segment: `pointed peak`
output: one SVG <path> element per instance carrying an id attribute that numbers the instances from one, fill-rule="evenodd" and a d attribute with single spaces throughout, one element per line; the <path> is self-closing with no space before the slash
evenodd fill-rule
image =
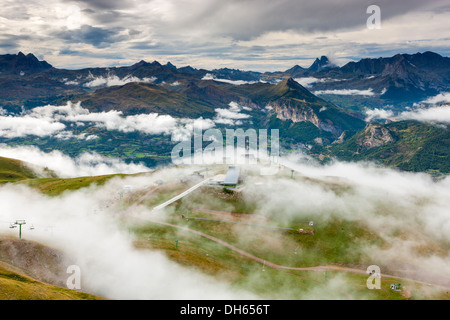
<path id="1" fill-rule="evenodd" d="M 36 73 L 40 72 L 47 69 L 52 68 L 52 66 L 45 61 L 41 61 L 36 58 L 31 52 L 26 55 L 21 51 L 16 54 L 9 54 L 0 56 L 0 60 L 3 60 L 4 57 L 8 61 L 4 61 L 4 65 L 2 67 L 3 72 L 10 72 L 19 74 L 23 72 L 27 74 Z"/>
<path id="2" fill-rule="evenodd" d="M 178 69 L 179 72 L 186 73 L 193 73 L 197 71 L 198 70 L 194 68 L 188 65 L 189 66 L 182 67 Z"/>
<path id="3" fill-rule="evenodd" d="M 31 59 L 29 60 L 39 61 L 37 57 L 31 53 L 28 53 L 26 56 L 26 58 Z"/>
<path id="4" fill-rule="evenodd" d="M 171 62 L 167 62 L 166 67 L 170 68 L 171 69 L 177 69 L 175 65 L 174 66 Z"/>
<path id="5" fill-rule="evenodd" d="M 431 51 L 427 51 L 425 52 L 421 55 L 431 57 L 441 58 L 443 57 L 439 54 Z M 415 54 L 418 55 L 420 55 L 420 53 Z"/>
<path id="6" fill-rule="evenodd" d="M 290 77 L 286 80 L 286 84 L 289 86 L 294 86 L 299 84 L 291 77 Z"/>
<path id="7" fill-rule="evenodd" d="M 291 89 L 298 90 L 304 90 L 304 87 L 293 79 L 294 78 L 290 77 L 285 80 L 278 83 L 277 85 L 281 87 L 287 87 Z"/>
<path id="8" fill-rule="evenodd" d="M 305 70 L 304 68 L 298 65 L 296 65 L 291 68 L 285 71 L 285 72 L 290 73 L 296 72 L 299 71 Z"/>
<path id="9" fill-rule="evenodd" d="M 316 58 L 314 62 L 308 69 L 309 71 L 313 71 L 315 72 L 334 67 L 334 65 L 329 61 L 328 57 L 324 56 L 319 57 L 321 58 Z"/>
<path id="10" fill-rule="evenodd" d="M 133 67 L 140 67 L 149 65 L 149 63 L 143 60 L 139 61 L 139 62 L 134 64 L 134 65 L 131 66 Z"/>

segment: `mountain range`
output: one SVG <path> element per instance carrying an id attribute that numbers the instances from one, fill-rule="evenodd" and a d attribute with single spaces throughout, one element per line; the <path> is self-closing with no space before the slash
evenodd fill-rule
<path id="1" fill-rule="evenodd" d="M 242 111 L 250 121 L 241 122 L 243 128 L 281 128 L 280 138 L 287 148 L 309 145 L 311 152 L 327 158 L 337 157 L 348 160 L 376 159 L 377 150 L 391 144 L 404 142 L 407 137 L 393 133 L 389 138 L 378 140 L 379 132 L 398 132 L 393 125 L 377 124 L 384 128 L 376 130 L 364 121 L 363 108 L 385 107 L 388 103 L 392 110 L 403 111 L 409 105 L 446 91 L 450 91 L 450 59 L 431 52 L 412 54 L 399 54 L 389 58 L 365 59 L 338 67 L 325 56 L 317 58 L 308 69 L 297 65 L 285 71 L 264 73 L 225 68 L 212 70 L 198 69 L 189 66 L 178 68 L 169 62 L 164 65 L 156 61 L 151 62 L 141 61 L 130 66 L 71 70 L 55 68 L 45 61 L 40 61 L 31 53 L 26 55 L 20 52 L 16 54 L 0 55 L 0 105 L 6 114 L 18 115 L 37 106 L 49 104 L 57 105 L 80 101 L 82 106 L 92 112 L 120 111 L 124 116 L 154 113 L 180 118 L 197 118 L 216 119 L 218 111 L 230 108 L 230 102 L 246 107 Z M 425 146 L 414 144 L 415 150 L 398 148 L 387 158 L 404 153 L 403 161 L 383 161 L 387 164 L 413 170 L 419 167 L 407 163 L 415 157 L 405 156 L 418 154 Z M 417 136 L 448 137 L 448 128 L 436 131 L 429 129 L 430 124 L 414 122 L 421 129 L 413 130 Z M 92 126 L 89 130 L 110 141 L 111 137 L 109 133 L 98 132 L 98 128 Z M 444 138 L 443 151 L 444 159 L 448 159 L 448 139 Z M 110 150 L 110 145 L 96 141 L 96 147 L 102 150 Z M 448 171 L 441 161 L 434 161 L 436 170 Z M 375 134 L 377 142 L 369 148 L 360 141 L 373 140 Z M 56 144 L 52 139 L 38 142 L 50 148 Z M 345 95 L 346 89 L 367 94 L 363 95 Z M 27 138 L 19 138 L 14 141 L 21 145 Z M 116 138 L 127 144 L 128 137 Z M 139 150 L 148 148 L 147 141 Z M 171 149 L 166 145 L 162 149 L 166 151 Z M 155 164 L 153 157 L 148 163 Z"/>
<path id="2" fill-rule="evenodd" d="M 169 62 L 163 65 L 156 61 L 150 62 L 141 61 L 131 66 L 103 68 L 88 68 L 77 70 L 56 69 L 45 61 L 39 61 L 32 53 L 25 55 L 20 52 L 16 54 L 0 55 L 0 104 L 10 108 L 33 106 L 53 102 L 64 96 L 70 96 L 90 92 L 95 89 L 116 83 L 121 84 L 135 80 L 161 85 L 168 87 L 176 83 L 186 87 L 191 81 L 206 80 L 213 80 L 231 83 L 238 81 L 245 83 L 263 82 L 276 83 L 286 78 L 301 79 L 306 77 L 312 79 L 308 86 L 309 90 L 323 96 L 344 108 L 358 110 L 361 106 L 356 95 L 336 94 L 335 90 L 365 90 L 369 93 L 364 98 L 364 103 L 377 107 L 390 104 L 402 107 L 415 102 L 419 102 L 429 97 L 450 89 L 450 58 L 431 52 L 411 54 L 398 54 L 392 57 L 371 59 L 367 58 L 356 62 L 350 62 L 340 67 L 335 65 L 325 56 L 316 59 L 308 69 L 297 65 L 285 71 L 264 73 L 225 68 L 212 70 L 198 69 L 189 66 L 178 68 Z"/>

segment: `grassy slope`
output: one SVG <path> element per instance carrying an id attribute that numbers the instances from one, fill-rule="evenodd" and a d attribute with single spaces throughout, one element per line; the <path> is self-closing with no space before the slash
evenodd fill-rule
<path id="1" fill-rule="evenodd" d="M 267 267 L 263 270 L 261 264 L 253 261 L 223 246 L 197 235 L 152 223 L 139 223 L 131 228 L 137 236 L 136 247 L 143 249 L 162 250 L 173 260 L 185 266 L 197 269 L 229 282 L 235 287 L 250 290 L 266 298 L 279 299 L 289 299 L 313 297 L 317 289 L 337 279 L 347 284 L 344 288 L 326 293 L 328 298 L 377 299 L 404 299 L 408 294 L 395 292 L 389 289 L 389 284 L 399 282 L 393 279 L 384 279 L 381 290 L 367 290 L 365 283 L 367 277 L 362 275 L 333 272 L 310 272 L 272 269 Z M 189 204 L 182 201 L 175 204 L 175 213 L 169 217 L 169 222 L 190 227 L 226 241 L 261 258 L 277 263 L 294 266 L 311 266 L 331 263 L 343 265 L 352 265 L 356 261 L 360 264 L 369 262 L 353 242 L 382 245 L 382 241 L 362 225 L 337 219 L 321 226 L 320 221 L 316 221 L 315 236 L 304 235 L 291 231 L 272 231 L 256 227 L 195 220 L 186 221 L 179 218 L 181 213 L 199 217 L 206 217 L 230 220 L 231 217 L 218 217 L 214 214 L 202 212 L 199 208 L 205 208 L 245 213 L 240 216 L 231 218 L 246 221 L 247 217 L 255 216 L 255 206 L 232 193 L 225 193 L 212 189 L 206 188 L 189 196 Z M 60 289 L 54 289 L 57 293 L 50 290 L 48 285 L 32 282 L 17 283 L 21 279 L 7 273 L 1 280 L 7 290 L 7 295 L 1 298 L 15 297 L 19 299 L 28 295 L 32 298 L 48 297 L 48 299 L 57 299 L 66 297 L 64 292 L 59 295 Z M 75 190 L 96 183 L 103 183 L 115 175 L 107 176 L 66 179 L 30 179 L 23 182 L 46 194 L 57 195 L 66 190 Z M 145 204 L 151 207 L 172 197 L 188 187 L 178 184 L 170 188 L 162 188 L 148 198 Z M 412 293 L 412 298 L 430 298 L 449 299 L 448 294 L 436 291 L 423 290 L 423 286 L 407 281 L 401 281 Z M 289 227 L 308 229 L 307 221 L 294 221 Z M 268 225 L 283 225 L 271 216 Z M 38 287 L 43 293 L 52 292 L 47 295 L 33 295 Z M 211 203 L 207 200 L 213 197 L 220 200 Z M 221 194 L 219 198 L 210 192 Z M 36 290 L 31 292 L 33 284 Z M 239 234 L 246 234 L 245 239 Z M 174 240 L 179 240 L 177 247 Z M 85 296 L 75 296 L 81 298 Z"/>
<path id="2" fill-rule="evenodd" d="M 32 170 L 27 167 L 25 163 L 19 160 L 2 157 L 0 157 L 0 184 L 3 183 L 18 181 L 20 180 L 36 178 L 36 174 Z"/>
<path id="3" fill-rule="evenodd" d="M 299 267 L 315 266 L 328 263 L 349 264 L 356 261 L 369 262 L 364 260 L 369 258 L 363 256 L 360 250 L 360 245 L 354 245 L 354 243 L 373 245 L 383 245 L 382 240 L 372 233 L 365 226 L 355 222 L 351 223 L 341 219 L 337 219 L 321 223 L 316 217 L 314 229 L 315 236 L 302 234 L 289 230 L 273 230 L 265 228 L 222 222 L 199 220 L 192 219 L 188 221 L 179 218 L 181 214 L 194 217 L 229 220 L 265 225 L 285 227 L 308 230 L 313 229 L 308 225 L 308 221 L 291 221 L 289 225 L 285 225 L 276 216 L 270 217 L 268 221 L 255 221 L 255 206 L 234 194 L 227 194 L 218 189 L 204 187 L 199 192 L 191 194 L 188 198 L 178 203 L 175 213 L 169 220 L 171 223 L 186 226 L 224 240 L 259 257 L 281 264 Z M 218 216 L 207 212 L 202 212 L 201 208 L 216 210 L 225 210 L 235 212 L 244 212 L 241 216 L 223 214 Z M 214 204 L 204 199 L 215 199 Z M 297 254 L 293 254 L 297 248 Z"/>
<path id="4" fill-rule="evenodd" d="M 100 298 L 86 293 L 55 286 L 34 280 L 16 269 L 3 262 L 0 262 L 0 300 L 95 300 Z"/>
<path id="5" fill-rule="evenodd" d="M 59 195 L 65 191 L 72 191 L 80 189 L 86 187 L 88 187 L 92 184 L 102 185 L 103 184 L 110 179 L 116 177 L 122 177 L 125 175 L 119 174 L 111 174 L 113 175 L 93 176 L 81 177 L 64 179 L 60 178 L 43 178 L 31 179 L 17 182 L 20 184 L 24 184 L 37 190 L 42 193 L 53 196 Z"/>
<path id="6" fill-rule="evenodd" d="M 250 291 L 266 299 L 306 299 L 310 298 L 321 299 L 378 299 L 401 300 L 406 298 L 419 299 L 450 299 L 450 295 L 436 290 L 431 290 L 422 285 L 409 281 L 401 281 L 402 285 L 412 292 L 412 297 L 405 292 L 393 292 L 389 287 L 391 283 L 399 283 L 398 279 L 382 278 L 381 290 L 368 290 L 366 286 L 367 276 L 349 273 L 333 272 L 278 270 L 263 266 L 259 263 L 246 258 L 235 252 L 212 241 L 190 233 L 151 223 L 145 224 L 140 223 L 134 230 L 138 238 L 135 243 L 138 248 L 162 251 L 172 260 L 182 265 L 204 272 L 224 281 L 231 283 L 233 287 Z M 336 282 L 340 283 L 339 288 L 333 287 Z M 227 236 L 221 236 L 222 239 L 229 240 Z M 175 240 L 179 240 L 176 246 Z"/>
<path id="7" fill-rule="evenodd" d="M 99 297 L 82 292 L 65 288 L 65 283 L 68 276 L 66 272 L 67 265 L 73 264 L 60 251 L 33 241 L 25 240 L 20 240 L 15 237 L 0 237 L 0 300 L 10 299 L 19 300 L 52 299 L 62 300 L 63 299 L 99 299 Z"/>
<path id="8" fill-rule="evenodd" d="M 364 137 L 364 130 L 358 133 L 340 145 L 335 145 L 330 148 L 330 153 L 342 160 L 351 161 L 370 160 L 379 162 L 385 165 L 411 171 L 437 171 L 443 173 L 450 173 L 450 131 L 433 125 L 429 125 L 414 121 L 400 121 L 384 125 L 394 136 L 395 141 L 376 147 L 370 149 L 362 148 L 357 142 Z"/>
<path id="9" fill-rule="evenodd" d="M 98 89 L 94 93 L 79 97 L 84 106 L 92 110 L 99 111 L 120 110 L 126 113 L 144 112 L 149 113 L 155 112 L 161 114 L 167 114 L 179 117 L 188 117 L 193 118 L 201 116 L 211 117 L 214 113 L 214 105 L 197 99 L 193 99 L 188 96 L 175 92 L 169 90 L 157 85 L 151 84 L 128 83 L 122 86 L 116 86 Z"/>
<path id="10" fill-rule="evenodd" d="M 229 223 L 191 219 L 187 221 L 180 218 L 181 213 L 189 216 L 247 222 L 257 216 L 251 203 L 246 202 L 236 196 L 224 193 L 220 196 L 211 194 L 211 189 L 205 188 L 189 196 L 189 205 L 183 201 L 176 203 L 174 213 L 169 215 L 166 221 L 174 224 L 191 228 L 221 239 L 258 257 L 276 263 L 290 266 L 301 267 L 330 264 L 345 265 L 363 269 L 372 263 L 371 258 L 363 253 L 362 246 L 367 245 L 386 246 L 383 240 L 369 230 L 364 224 L 338 219 L 325 222 L 315 219 L 314 236 L 302 234 L 292 231 L 274 231 L 262 228 Z M 307 293 L 313 294 L 318 287 L 327 285 L 333 278 L 339 279 L 349 285 L 341 290 L 334 291 L 340 298 L 365 299 L 403 299 L 407 298 L 426 299 L 450 299 L 449 294 L 410 281 L 402 280 L 402 285 L 407 287 L 412 296 L 405 291 L 397 292 L 390 290 L 389 284 L 398 283 L 398 279 L 383 278 L 381 290 L 367 290 L 366 285 L 367 276 L 362 275 L 332 272 L 327 273 L 284 270 L 277 270 L 266 267 L 263 272 L 261 264 L 240 255 L 221 245 L 197 235 L 158 224 L 138 222 L 131 228 L 137 236 L 136 247 L 144 249 L 161 250 L 176 262 L 202 271 L 225 280 L 237 287 L 250 290 L 267 298 L 278 299 L 291 299 L 304 298 Z M 228 210 L 232 212 L 251 212 L 246 214 L 213 214 L 197 209 L 201 207 L 216 210 Z M 294 221 L 290 227 L 309 229 L 308 221 Z M 266 224 L 283 226 L 277 219 L 272 217 Z M 383 273 L 390 269 L 381 265 Z M 213 204 L 206 200 L 212 198 L 216 200 Z M 167 198 L 163 193 L 159 198 Z M 330 289 L 329 298 L 333 297 Z"/>
<path id="11" fill-rule="evenodd" d="M 110 179 L 117 177 L 133 176 L 132 175 L 116 174 L 97 176 L 90 176 L 71 178 L 38 178 L 32 169 L 28 168 L 25 163 L 19 160 L 1 157 L 0 158 L 0 184 L 10 183 L 23 184 L 35 189 L 42 193 L 53 196 L 58 195 L 68 190 L 72 191 L 87 187 L 93 184 L 101 185 Z"/>

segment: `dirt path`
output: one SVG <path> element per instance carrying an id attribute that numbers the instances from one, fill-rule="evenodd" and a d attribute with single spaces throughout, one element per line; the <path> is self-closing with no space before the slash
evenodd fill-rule
<path id="1" fill-rule="evenodd" d="M 364 270 L 346 267 L 342 267 L 333 265 L 329 265 L 309 267 L 296 267 L 280 265 L 258 257 L 234 246 L 222 240 L 202 232 L 185 227 L 164 222 L 147 217 L 143 217 L 132 215 L 132 217 L 150 222 L 175 228 L 196 234 L 198 235 L 216 242 L 248 258 L 270 267 L 277 269 L 303 271 L 314 271 L 318 272 L 331 271 L 337 271 L 358 274 L 369 276 L 369 274 Z M 409 278 L 386 274 L 381 274 L 381 277 L 411 281 L 429 286 L 429 283 Z M 443 286 L 439 284 L 432 284 L 435 286 L 448 290 L 450 287 Z"/>

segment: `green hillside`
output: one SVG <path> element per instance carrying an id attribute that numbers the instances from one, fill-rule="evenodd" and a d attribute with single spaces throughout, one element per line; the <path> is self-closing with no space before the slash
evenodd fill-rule
<path id="1" fill-rule="evenodd" d="M 4 237 L 0 237 L 0 300 L 96 300 L 102 298 L 79 291 L 65 288 L 65 282 L 67 278 L 66 267 L 61 252 L 33 241 L 23 240 L 19 240 L 15 238 Z"/>
<path id="2" fill-rule="evenodd" d="M 168 176 L 162 185 L 147 189 L 137 189 L 125 198 L 113 199 L 110 208 L 111 212 L 122 211 L 120 224 L 134 235 L 134 246 L 140 250 L 160 251 L 177 264 L 207 274 L 227 283 L 234 288 L 245 290 L 267 299 L 337 298 L 344 299 L 449 299 L 449 294 L 437 287 L 402 278 L 401 270 L 387 258 L 377 261 L 384 274 L 396 276 L 384 276 L 381 290 L 367 290 L 365 268 L 374 262 L 366 247 L 388 248 L 392 245 L 360 219 L 347 219 L 335 213 L 333 207 L 319 215 L 306 211 L 286 220 L 283 209 L 260 213 L 263 194 L 248 196 L 245 186 L 260 185 L 265 179 L 249 169 L 241 190 L 225 190 L 216 186 L 205 186 L 172 204 L 163 217 L 155 215 L 148 221 L 146 216 L 131 215 L 137 204 L 150 209 L 185 191 L 197 182 Z M 39 244 L 11 239 L 0 239 L 0 285 L 5 289 L 0 299 L 90 299 L 97 298 L 79 292 L 63 289 L 39 278 L 42 270 L 51 268 L 57 276 L 58 261 L 62 261 L 60 253 Z M 101 185 L 113 177 L 126 175 L 109 175 L 105 176 L 67 179 L 32 179 L 16 182 L 26 184 L 45 194 L 55 196 L 95 184 Z M 292 177 L 289 169 L 283 169 L 270 178 L 272 184 L 287 179 L 293 183 L 325 188 L 337 196 L 353 192 L 352 188 L 343 181 L 333 180 L 328 181 L 299 176 Z M 419 253 L 432 251 L 444 255 L 448 248 L 447 244 L 422 232 L 420 228 L 392 230 L 403 239 L 415 239 L 419 234 L 423 241 Z M 377 215 L 398 215 L 395 208 L 388 208 L 381 202 L 375 209 Z M 225 166 L 209 167 L 208 177 L 224 172 Z M 394 292 L 389 286 L 401 281 L 404 290 Z M 322 270 L 319 266 L 329 266 L 336 269 Z M 23 252 L 19 259 L 13 254 L 18 251 Z M 270 263 L 276 264 L 284 268 L 271 267 Z M 334 286 L 337 282 L 340 286 L 338 291 Z M 315 225 L 308 224 L 312 218 Z M 149 178 L 155 173 L 147 173 Z"/>
<path id="3" fill-rule="evenodd" d="M 86 293 L 50 285 L 33 279 L 9 267 L 0 261 L 0 300 L 97 300 L 101 298 Z"/>
<path id="4" fill-rule="evenodd" d="M 17 182 L 26 185 L 35 189 L 45 194 L 55 196 L 60 194 L 66 191 L 74 191 L 86 187 L 88 187 L 93 184 L 101 185 L 110 179 L 116 177 L 122 177 L 125 175 L 115 174 L 110 175 L 81 177 L 71 178 L 63 179 L 65 178 L 41 178 L 31 179 L 24 181 Z"/>
<path id="5" fill-rule="evenodd" d="M 4 183 L 36 178 L 36 174 L 23 162 L 19 160 L 2 157 L 0 157 L 0 184 Z"/>
<path id="6" fill-rule="evenodd" d="M 133 83 L 129 83 L 121 86 L 115 86 L 98 89 L 93 93 L 71 98 L 74 101 L 82 101 L 82 105 L 93 111 L 108 111 L 113 110 L 122 111 L 126 114 L 149 113 L 167 114 L 172 116 L 181 117 L 197 118 L 201 116 L 206 117 L 212 117 L 214 113 L 214 105 L 208 102 L 193 98 L 176 92 L 154 84 Z"/>
<path id="7" fill-rule="evenodd" d="M 447 174 L 450 173 L 450 132 L 449 128 L 415 121 L 400 121 L 382 125 L 380 124 L 375 125 L 371 124 L 343 143 L 330 146 L 325 152 L 328 156 L 334 156 L 341 160 L 350 161 L 355 161 L 368 160 L 377 162 L 384 165 L 410 171 L 424 171 Z M 375 137 L 369 129 L 375 128 L 380 131 L 380 137 Z M 367 145 L 372 142 L 374 146 Z M 384 136 L 385 142 L 381 140 Z"/>

